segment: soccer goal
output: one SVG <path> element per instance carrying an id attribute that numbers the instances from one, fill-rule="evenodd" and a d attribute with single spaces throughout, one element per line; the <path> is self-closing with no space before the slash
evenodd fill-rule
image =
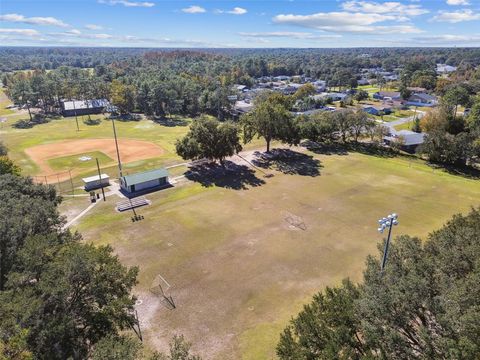
<path id="1" fill-rule="evenodd" d="M 153 281 L 150 288 L 150 292 L 159 297 L 161 302 L 167 309 L 172 310 L 176 308 L 175 303 L 171 294 L 171 286 L 165 279 L 162 275 L 158 274 Z"/>

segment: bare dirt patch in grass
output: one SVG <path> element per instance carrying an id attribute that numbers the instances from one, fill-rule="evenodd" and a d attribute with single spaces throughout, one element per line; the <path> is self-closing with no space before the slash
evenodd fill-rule
<path id="1" fill-rule="evenodd" d="M 47 176 L 52 175 L 58 172 L 50 167 L 48 160 L 54 158 L 96 151 L 101 151 L 112 159 L 116 159 L 116 154 L 115 143 L 113 139 L 81 139 L 79 140 L 70 140 L 34 146 L 26 149 L 25 152 L 40 168 L 40 172 L 39 176 Z M 119 139 L 120 156 L 123 163 L 152 158 L 160 156 L 164 153 L 162 148 L 150 142 L 137 140 L 125 139 Z M 67 180 L 69 175 L 66 173 L 61 175 L 59 181 Z M 78 175 L 79 169 L 72 169 L 72 175 Z"/>

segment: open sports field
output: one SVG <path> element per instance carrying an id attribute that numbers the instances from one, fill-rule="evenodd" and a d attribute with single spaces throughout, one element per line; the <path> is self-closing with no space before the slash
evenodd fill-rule
<path id="1" fill-rule="evenodd" d="M 105 156 L 98 161 L 104 165 L 113 165 L 113 159 L 116 159 L 116 151 L 114 139 L 80 139 L 78 140 L 70 140 L 34 146 L 26 149 L 25 152 L 37 165 L 40 169 L 38 176 L 47 176 L 52 175 L 61 170 L 73 169 L 72 173 L 76 175 L 89 164 L 95 169 L 96 165 L 94 162 L 88 162 L 72 161 L 93 152 L 100 150 Z M 145 141 L 126 139 L 120 139 L 118 143 L 121 153 L 121 158 L 126 164 L 135 161 L 158 157 L 163 154 L 163 149 L 157 145 Z M 68 179 L 68 173 L 65 178 L 61 178 L 60 181 Z"/>
<path id="2" fill-rule="evenodd" d="M 262 173 L 247 169 L 228 178 L 216 179 L 204 178 L 149 195 L 152 205 L 137 210 L 146 219 L 132 224 L 130 214 L 114 212 L 114 200 L 100 203 L 75 226 L 89 243 L 112 245 L 124 264 L 140 266 L 139 283 L 135 291 L 139 298 L 138 309 L 144 335 L 148 343 L 163 350 L 174 333 L 184 334 L 193 344 L 193 349 L 206 359 L 273 359 L 279 334 L 291 317 L 295 315 L 314 293 L 329 285 L 338 284 L 345 276 L 359 281 L 366 256 L 375 252 L 381 237 L 376 231 L 378 218 L 392 212 L 398 212 L 400 225 L 394 229 L 396 235 L 403 233 L 425 237 L 428 232 L 438 228 L 455 213 L 468 211 L 470 207 L 480 205 L 480 184 L 478 180 L 451 175 L 409 158 L 390 158 L 354 153 L 346 154 L 318 155 L 294 148 L 295 162 L 276 162 L 269 171 L 275 175 L 266 179 Z M 173 310 L 168 309 L 158 296 L 148 291 L 160 274 L 171 287 L 170 293 L 177 307 Z M 70 201 L 74 207 L 79 200 L 75 198 L 61 206 L 67 211 Z"/>
<path id="3" fill-rule="evenodd" d="M 88 162 L 77 161 L 81 156 L 86 156 L 90 153 L 100 152 L 104 154 L 104 158 L 99 159 L 102 171 L 114 176 L 119 175 L 116 166 L 117 159 L 113 137 L 112 122 L 101 115 L 94 115 L 91 119 L 101 119 L 100 125 L 87 125 L 82 121 L 88 118 L 79 117 L 80 131 L 76 130 L 75 118 L 66 118 L 52 119 L 49 123 L 37 125 L 29 129 L 17 129 L 13 126 L 15 122 L 29 116 L 22 114 L 7 117 L 0 130 L 0 137 L 10 150 L 9 156 L 22 166 L 22 174 L 36 176 L 40 179 L 44 176 L 59 173 L 60 181 L 66 180 L 69 174 L 64 172 L 69 170 L 76 179 L 75 184 L 81 185 L 80 178 L 96 173 L 96 167 L 95 160 Z M 173 119 L 167 122 L 143 119 L 138 121 L 116 121 L 116 127 L 119 140 L 120 154 L 126 172 L 132 172 L 162 166 L 182 161 L 175 153 L 175 140 L 187 132 L 190 119 Z M 52 176 L 52 181 L 57 182 L 57 176 Z"/>

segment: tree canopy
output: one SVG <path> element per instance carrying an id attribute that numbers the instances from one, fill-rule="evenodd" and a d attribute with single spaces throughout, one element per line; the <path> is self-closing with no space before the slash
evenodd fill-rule
<path id="1" fill-rule="evenodd" d="M 205 158 L 211 160 L 218 160 L 223 167 L 224 161 L 226 157 L 231 156 L 241 151 L 242 147 L 240 143 L 239 129 L 233 122 L 220 122 L 215 119 L 207 117 L 202 117 L 194 120 L 190 127 L 189 132 L 181 139 L 176 142 L 176 152 L 184 159 L 192 160 Z"/>
<path id="2" fill-rule="evenodd" d="M 296 122 L 289 110 L 291 103 L 289 98 L 283 95 L 276 93 L 272 93 L 258 99 L 255 104 L 255 108 L 248 114 L 242 115 L 241 122 L 243 128 L 244 142 L 250 142 L 255 136 L 265 138 L 268 153 L 270 150 L 270 145 L 272 140 L 277 140 L 291 145 L 300 143 L 299 133 Z"/>

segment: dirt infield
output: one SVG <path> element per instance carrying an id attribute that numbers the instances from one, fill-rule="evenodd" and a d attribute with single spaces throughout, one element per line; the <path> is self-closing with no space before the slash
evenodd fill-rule
<path id="1" fill-rule="evenodd" d="M 113 159 L 117 159 L 115 144 L 114 139 L 82 139 L 80 140 L 71 140 L 35 146 L 25 150 L 25 153 L 39 166 L 40 170 L 39 176 L 49 176 L 59 172 L 51 168 L 48 163 L 49 159 L 66 156 L 79 154 L 80 155 L 85 152 L 100 151 L 104 153 Z M 150 142 L 138 140 L 122 139 L 118 139 L 121 162 L 126 163 L 161 156 L 164 152 L 162 148 Z M 59 180 L 63 181 L 68 179 L 69 175 L 66 173 L 61 175 Z M 72 175 L 78 175 L 78 170 L 72 169 Z"/>

